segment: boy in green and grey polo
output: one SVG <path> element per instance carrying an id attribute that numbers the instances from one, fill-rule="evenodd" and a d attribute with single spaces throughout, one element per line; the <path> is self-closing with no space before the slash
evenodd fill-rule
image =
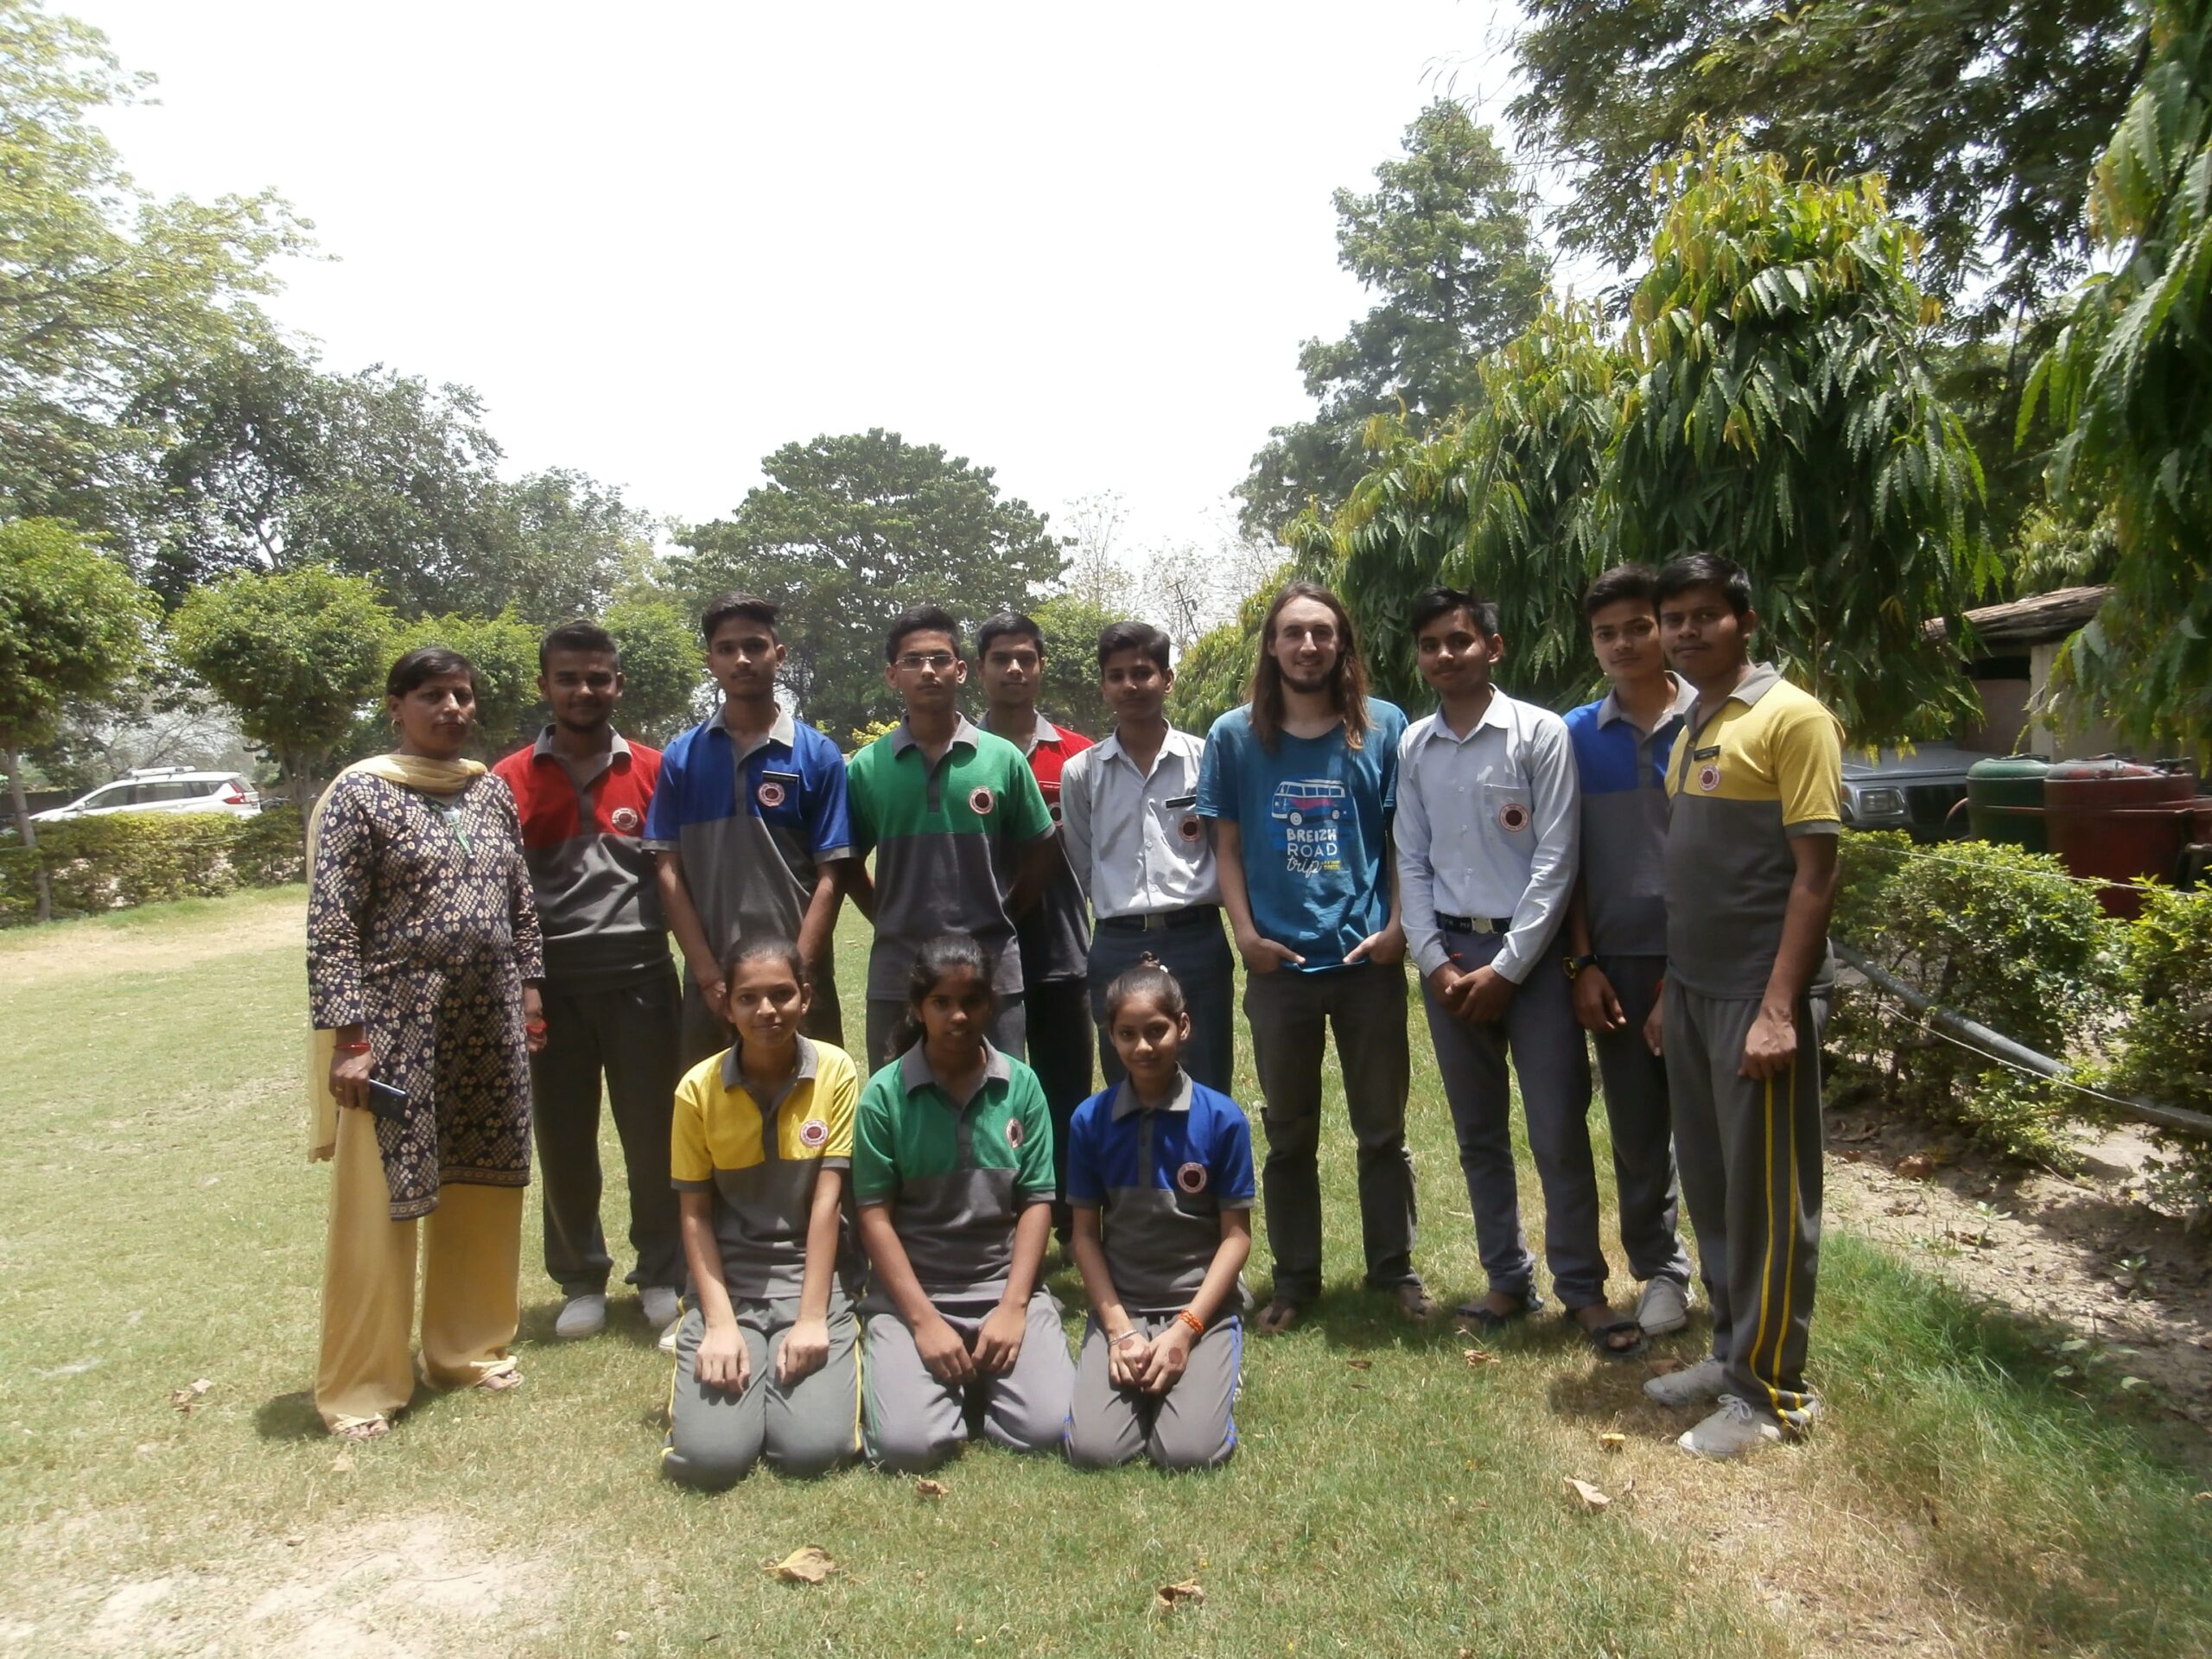
<path id="1" fill-rule="evenodd" d="M 932 1308 L 971 1347 L 979 1327 L 1013 1287 L 1015 1221 L 1031 1205 L 1052 1204 L 1056 1193 L 1051 1120 L 1039 1084 L 1028 1066 L 988 1046 L 983 1075 L 968 1098 L 957 1101 L 938 1081 L 918 1044 L 871 1077 L 859 1103 L 853 1138 L 853 1192 L 858 1207 L 886 1206 L 916 1280 Z M 874 1286 L 861 1303 L 868 1350 L 862 1429 L 869 1458 L 883 1466 L 908 1471 L 932 1466 L 968 1440 L 965 1389 L 938 1381 L 923 1363 L 912 1330 L 880 1286 Z M 1069 1408 L 1074 1375 L 1058 1309 L 1048 1293 L 1032 1285 L 1026 1294 L 1026 1334 L 1014 1367 L 1001 1375 L 978 1377 L 985 1435 L 1016 1450 L 1039 1451 L 1058 1447 Z"/>
<path id="2" fill-rule="evenodd" d="M 996 961 L 995 989 L 1001 1007 L 988 1035 L 995 1046 L 1017 1058 L 1023 1051 L 1022 963 L 1007 901 L 1024 850 L 1052 836 L 1056 830 L 1036 779 L 1019 748 L 959 718 L 945 753 L 931 765 L 905 721 L 853 756 L 848 768 L 852 836 L 858 853 L 874 852 L 874 933 L 868 982 L 868 1053 L 880 1065 L 907 1007 L 909 971 L 923 944 L 940 935 L 962 932 L 976 938 Z"/>

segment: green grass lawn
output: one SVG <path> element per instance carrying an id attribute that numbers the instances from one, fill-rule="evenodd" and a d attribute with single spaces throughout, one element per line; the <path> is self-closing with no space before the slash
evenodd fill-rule
<path id="1" fill-rule="evenodd" d="M 1813 1442 L 1726 1469 L 1694 1464 L 1669 1444 L 1683 1424 L 1642 1400 L 1643 1363 L 1607 1363 L 1549 1319 L 1493 1344 L 1495 1363 L 1470 1365 L 1451 1322 L 1416 1331 L 1360 1290 L 1350 1138 L 1338 1119 L 1325 1141 L 1332 1293 L 1294 1336 L 1248 1346 L 1237 1459 L 1215 1476 L 1096 1475 L 980 1448 L 944 1471 L 942 1499 L 861 1468 L 809 1484 L 761 1476 L 719 1497 L 677 1491 L 655 1469 L 669 1371 L 626 1297 L 605 1338 L 555 1346 L 534 1204 L 527 1224 L 520 1393 L 426 1398 L 385 1442 L 346 1451 L 321 1436 L 309 1406 L 327 1170 L 303 1161 L 302 897 L 292 888 L 0 937 L 0 1509 L 7 1535 L 0 1653 L 363 1655 L 842 1654 L 1713 1656 L 1841 1654 L 2196 1656 L 2212 1650 L 2212 1502 L 2133 1399 L 2066 1392 L 2043 1334 L 1990 1315 L 1867 1243 L 1830 1237 L 1813 1356 L 1829 1417 Z M 1417 1017 L 1414 1144 L 1424 1211 L 1420 1266 L 1451 1300 L 1480 1287 L 1446 1116 Z M 777 1582 L 760 1565 L 810 1542 L 842 1569 L 818 1588 Z M 1154 1587 L 1193 1577 L 1206 1599 L 1156 1614 Z M 1604 1512 L 1585 1512 L 1562 1484 L 1572 1475 L 1615 1496 Z M 848 918 L 842 983 L 857 992 L 863 940 Z M 620 1166 L 610 1141 L 608 1220 L 620 1230 Z M 1079 1285 L 1054 1279 L 1075 1327 Z M 188 1414 L 170 1394 L 209 1382 Z M 1663 1351 L 1694 1357 L 1697 1325 Z"/>

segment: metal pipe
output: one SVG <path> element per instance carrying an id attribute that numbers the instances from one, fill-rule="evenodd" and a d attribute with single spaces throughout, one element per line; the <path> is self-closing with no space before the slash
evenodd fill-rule
<path id="1" fill-rule="evenodd" d="M 2063 1065 L 1964 1016 L 1936 1004 L 1919 990 L 1882 969 L 1843 939 L 1834 939 L 1835 952 L 1855 970 L 1940 1027 L 1998 1057 L 2044 1077 L 2067 1080 L 2067 1070 Z M 2094 1094 L 2127 1116 L 2160 1128 L 2212 1137 L 2212 1116 L 2134 1097 L 2099 1091 Z"/>

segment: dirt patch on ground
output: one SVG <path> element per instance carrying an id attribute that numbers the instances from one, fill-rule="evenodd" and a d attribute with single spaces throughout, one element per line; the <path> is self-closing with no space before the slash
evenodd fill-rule
<path id="1" fill-rule="evenodd" d="M 1913 1263 L 1967 1290 L 2070 1330 L 2084 1344 L 2058 1362 L 2148 1383 L 2172 1414 L 2212 1433 L 2212 1239 L 2148 1205 L 2144 1198 L 2144 1162 L 2153 1148 L 2146 1135 L 2130 1128 L 2109 1129 L 2088 1141 L 2082 1174 L 2072 1179 L 2002 1165 L 1912 1122 L 1885 1118 L 1877 1108 L 1857 1107 L 1829 1115 L 1826 1207 L 1827 1219 L 1891 1247 Z"/>
<path id="2" fill-rule="evenodd" d="M 548 1598 L 543 1563 L 501 1555 L 474 1546 L 450 1520 L 429 1517 L 374 1522 L 261 1540 L 236 1558 L 162 1577 L 113 1581 L 71 1590 L 34 1619 L 18 1618 L 0 1627 L 0 1650 L 22 1653 L 149 1656 L 251 1653 L 294 1659 L 421 1659 L 458 1651 L 495 1652 L 534 1620 Z"/>
<path id="3" fill-rule="evenodd" d="M 209 912 L 204 926 L 191 929 L 67 925 L 60 931 L 0 950 L 0 988 L 92 976 L 167 971 L 228 956 L 291 947 L 305 954 L 304 903 L 292 902 Z"/>

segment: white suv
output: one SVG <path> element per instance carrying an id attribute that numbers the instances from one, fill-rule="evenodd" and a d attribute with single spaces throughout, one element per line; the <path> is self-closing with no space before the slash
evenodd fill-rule
<path id="1" fill-rule="evenodd" d="M 168 812 L 215 811 L 248 817 L 261 810 L 258 793 L 246 779 L 234 772 L 199 771 L 179 767 L 140 768 L 65 805 L 33 815 L 33 823 L 48 823 L 124 811 Z"/>

